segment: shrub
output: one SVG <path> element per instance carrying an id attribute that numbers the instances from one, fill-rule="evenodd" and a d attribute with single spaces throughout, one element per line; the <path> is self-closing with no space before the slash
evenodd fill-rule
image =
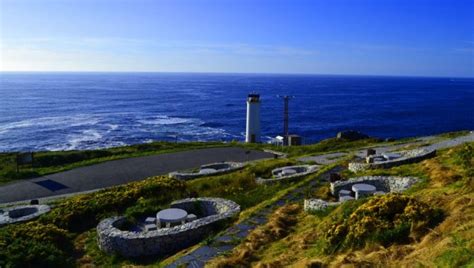
<path id="1" fill-rule="evenodd" d="M 42 224 L 35 222 L 30 222 L 25 224 L 10 225 L 4 228 L 0 229 L 0 267 L 66 267 L 75 265 L 72 258 L 73 246 L 67 232 L 51 224 Z"/>
<path id="2" fill-rule="evenodd" d="M 269 218 L 268 222 L 264 225 L 252 231 L 247 237 L 242 245 L 234 250 L 231 254 L 217 261 L 215 265 L 217 267 L 250 267 L 252 261 L 256 259 L 255 253 L 267 244 L 280 239 L 288 235 L 292 228 L 297 222 L 296 216 L 301 211 L 301 207 L 296 204 L 290 204 L 282 207 L 276 210 Z"/>
<path id="3" fill-rule="evenodd" d="M 180 198 L 186 194 L 186 186 L 184 182 L 166 177 L 154 177 L 145 180 L 115 187 L 89 194 L 73 197 L 61 203 L 49 213 L 43 216 L 41 220 L 45 222 L 51 222 L 60 227 L 75 232 L 82 231 L 93 227 L 104 217 L 122 212 L 128 207 L 133 205 L 141 198 L 153 198 L 153 205 L 160 204 L 164 204 L 171 201 L 176 198 Z"/>
<path id="4" fill-rule="evenodd" d="M 389 195 L 374 197 L 359 207 L 346 218 L 330 227 L 325 237 L 329 246 L 326 250 L 333 251 L 341 246 L 346 247 L 362 247 L 369 241 L 379 243 L 386 246 L 392 243 L 403 243 L 409 241 L 410 236 L 418 237 L 426 233 L 429 228 L 437 224 L 442 220 L 443 216 L 440 210 L 431 208 L 428 205 L 408 196 L 397 194 L 389 194 Z"/>
<path id="5" fill-rule="evenodd" d="M 458 164 L 460 164 L 464 171 L 466 176 L 474 176 L 474 149 L 473 144 L 465 144 L 462 148 L 461 150 L 457 151 L 454 157 L 454 158 Z"/>

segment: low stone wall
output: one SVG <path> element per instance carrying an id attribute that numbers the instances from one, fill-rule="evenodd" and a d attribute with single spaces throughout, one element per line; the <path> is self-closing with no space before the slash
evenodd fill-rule
<path id="1" fill-rule="evenodd" d="M 350 179 L 346 181 L 338 181 L 330 183 L 331 192 L 334 196 L 338 196 L 340 190 L 347 190 L 352 191 L 352 185 L 359 183 L 363 183 L 372 185 L 376 187 L 377 191 L 392 192 L 401 192 L 409 188 L 419 180 L 414 177 L 385 176 L 364 176 Z"/>
<path id="2" fill-rule="evenodd" d="M 179 179 L 184 180 L 188 180 L 195 179 L 200 177 L 216 175 L 222 174 L 234 171 L 243 168 L 245 165 L 245 163 L 231 162 L 223 162 L 219 163 L 214 163 L 201 166 L 200 168 L 221 168 L 215 170 L 217 171 L 213 172 L 206 173 L 192 172 L 180 172 L 178 171 L 169 173 L 168 176 L 171 178 Z M 230 166 L 226 168 L 222 168 L 224 166 L 223 165 L 227 165 Z"/>
<path id="3" fill-rule="evenodd" d="M 288 166 L 272 170 L 272 174 L 276 174 L 274 173 L 277 172 L 287 168 L 291 168 L 297 170 L 305 169 L 306 171 L 298 173 L 292 175 L 284 176 L 273 178 L 257 178 L 256 181 L 259 184 L 271 184 L 284 181 L 288 181 L 308 175 L 315 172 L 319 170 L 319 166 L 317 165 L 300 165 L 298 166 Z"/>
<path id="4" fill-rule="evenodd" d="M 24 206 L 20 206 L 9 208 L 5 208 L 0 211 L 0 226 L 4 225 L 18 222 L 22 222 L 30 220 L 50 211 L 50 206 L 46 205 L 26 205 Z"/>
<path id="5" fill-rule="evenodd" d="M 344 190 L 352 191 L 352 185 L 359 183 L 363 183 L 372 185 L 376 187 L 377 191 L 390 192 L 401 192 L 406 190 L 418 181 L 418 179 L 414 177 L 382 176 L 362 176 L 364 177 L 353 178 L 346 181 L 337 181 L 330 184 L 331 192 L 335 197 L 339 196 L 339 191 Z M 304 199 L 304 211 L 314 211 L 323 210 L 330 206 L 340 205 L 343 202 L 330 202 L 319 199 Z"/>
<path id="6" fill-rule="evenodd" d="M 348 164 L 348 169 L 353 172 L 357 172 L 362 171 L 368 169 L 382 169 L 389 168 L 406 164 L 416 163 L 421 161 L 436 156 L 436 150 L 416 149 L 414 150 L 400 152 L 401 157 L 396 159 L 380 162 L 370 163 L 358 163 L 354 162 Z"/>
<path id="7" fill-rule="evenodd" d="M 263 151 L 265 152 L 272 153 L 274 156 L 274 158 L 287 158 L 288 155 L 285 153 L 272 150 L 268 149 L 264 149 Z"/>
<path id="8" fill-rule="evenodd" d="M 202 209 L 203 217 L 188 223 L 169 228 L 162 228 L 157 230 L 145 232 L 140 232 L 122 231 L 120 229 L 127 220 L 123 217 L 113 217 L 101 221 L 97 227 L 98 239 L 99 247 L 108 254 L 116 253 L 126 257 L 134 257 L 148 255 L 165 255 L 173 253 L 197 243 L 205 238 L 211 233 L 218 223 L 236 216 L 240 211 L 240 206 L 234 202 L 229 200 L 218 198 L 190 198 L 172 202 L 171 207 L 184 209 L 188 211 L 195 211 L 197 206 Z"/>

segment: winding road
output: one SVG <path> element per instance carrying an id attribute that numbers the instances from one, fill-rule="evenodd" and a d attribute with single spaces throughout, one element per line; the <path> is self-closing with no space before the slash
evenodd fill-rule
<path id="1" fill-rule="evenodd" d="M 173 171 L 191 169 L 206 164 L 225 161 L 245 162 L 267 158 L 272 158 L 273 154 L 261 151 L 253 150 L 249 150 L 237 147 L 221 147 L 219 148 L 211 148 L 186 151 L 139 157 L 116 160 L 70 170 L 32 179 L 20 181 L 5 185 L 0 187 L 0 204 L 62 195 L 90 191 L 127 183 L 144 179 L 148 177 L 167 174 Z"/>

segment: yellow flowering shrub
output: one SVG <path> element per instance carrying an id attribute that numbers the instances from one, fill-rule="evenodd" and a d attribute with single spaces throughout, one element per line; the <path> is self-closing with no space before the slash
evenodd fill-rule
<path id="1" fill-rule="evenodd" d="M 182 181 L 177 180 L 166 177 L 153 177 L 148 179 L 119 186 L 103 190 L 93 193 L 72 197 L 57 205 L 52 211 L 41 218 L 43 222 L 51 222 L 60 227 L 75 232 L 81 231 L 95 226 L 99 220 L 109 215 L 121 213 L 127 208 L 136 204 L 139 198 L 149 198 L 154 200 L 154 203 L 167 203 L 175 199 L 186 195 L 186 184 Z"/>
<path id="2" fill-rule="evenodd" d="M 36 222 L 30 222 L 23 224 L 18 224 L 10 225 L 0 229 L 0 267 L 62 267 L 73 266 L 72 251 L 73 253 L 73 246 L 67 231 L 59 228 L 52 224 L 43 224 Z"/>
<path id="3" fill-rule="evenodd" d="M 387 195 L 374 197 L 360 206 L 351 213 L 349 217 L 331 226 L 325 236 L 327 242 L 330 250 L 335 250 L 340 247 L 360 247 L 369 241 L 376 242 L 385 245 L 399 242 L 399 243 L 408 241 L 410 234 L 415 232 L 424 233 L 431 227 L 439 222 L 442 218 L 442 214 L 440 210 L 434 209 L 412 197 L 399 194 L 389 194 Z"/>

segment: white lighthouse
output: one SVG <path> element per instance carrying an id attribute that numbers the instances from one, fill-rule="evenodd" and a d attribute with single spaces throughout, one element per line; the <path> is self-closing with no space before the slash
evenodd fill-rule
<path id="1" fill-rule="evenodd" d="M 246 143 L 258 143 L 261 141 L 260 134 L 260 95 L 256 93 L 252 93 L 248 95 L 247 102 L 247 107 L 246 130 Z"/>

